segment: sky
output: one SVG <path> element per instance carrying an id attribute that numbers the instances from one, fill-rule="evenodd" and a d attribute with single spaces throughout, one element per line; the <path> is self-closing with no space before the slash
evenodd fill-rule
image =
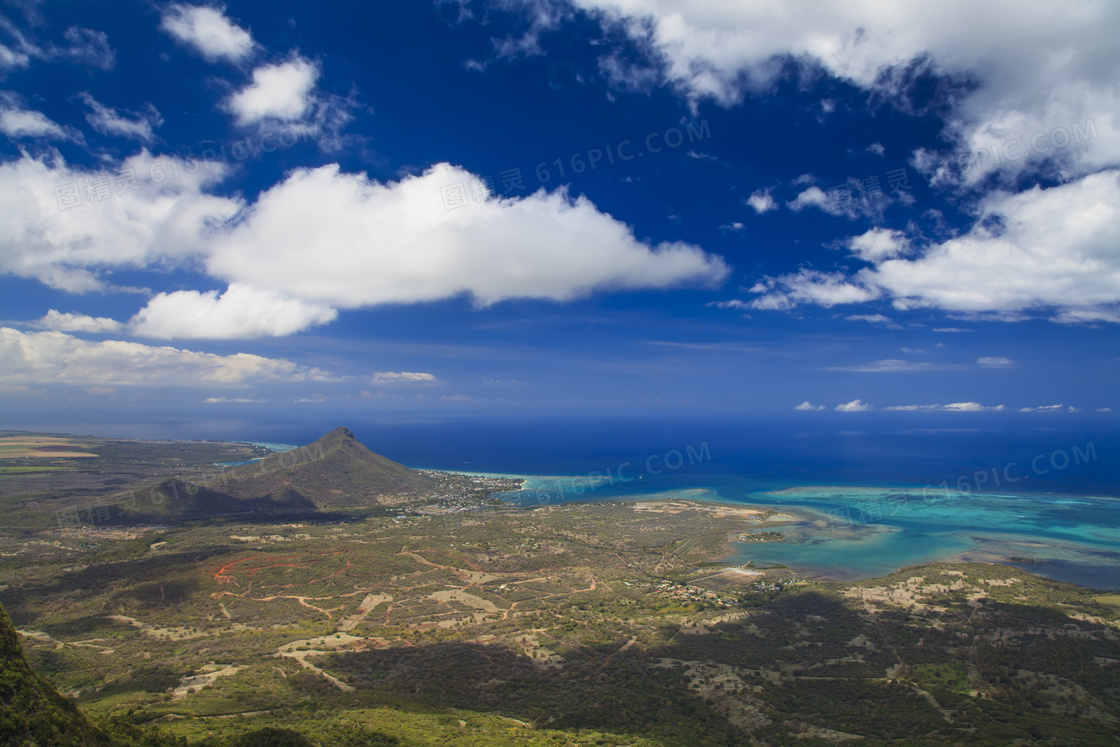
<path id="1" fill-rule="evenodd" d="M 246 433 L 252 422 L 433 422 L 479 418 L 757 417 L 844 427 L 866 421 L 946 428 L 980 417 L 1008 428 L 1095 427 L 1116 418 L 1120 350 L 1120 5 L 1084 0 L 1040 3 L 929 1 L 483 0 L 359 4 L 4 1 L 0 6 L 0 416 L 7 426 L 175 436 Z"/>

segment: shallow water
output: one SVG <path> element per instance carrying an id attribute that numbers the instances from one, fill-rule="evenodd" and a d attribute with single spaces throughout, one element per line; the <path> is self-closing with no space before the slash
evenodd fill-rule
<path id="1" fill-rule="evenodd" d="M 751 491 L 738 476 L 703 476 L 705 484 L 668 486 L 662 481 L 634 479 L 625 483 L 600 477 L 527 476 L 522 489 L 505 497 L 520 505 L 659 497 L 716 501 L 773 507 L 792 511 L 799 519 L 780 526 L 787 540 L 773 543 L 733 543 L 732 563 L 782 564 L 803 573 L 829 579 L 848 580 L 880 576 L 907 566 L 937 560 L 1001 561 L 1049 577 L 1100 589 L 1120 589 L 1120 498 L 1060 495 L 1044 493 L 973 492 L 966 494 L 953 491 L 892 487 L 798 486 L 775 490 Z"/>

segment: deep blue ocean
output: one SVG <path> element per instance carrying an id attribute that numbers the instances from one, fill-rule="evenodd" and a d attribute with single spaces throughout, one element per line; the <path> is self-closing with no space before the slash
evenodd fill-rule
<path id="1" fill-rule="evenodd" d="M 793 511 L 802 521 L 784 528 L 786 543 L 735 544 L 734 562 L 777 563 L 828 579 L 868 578 L 929 560 L 984 560 L 1009 563 L 1043 575 L 1101 589 L 1120 589 L 1120 432 L 1108 420 L 1055 415 L 991 417 L 956 414 L 908 428 L 902 417 L 870 414 L 866 418 L 828 417 L 817 420 L 759 419 L 664 422 L 654 419 L 621 421 L 537 420 L 380 424 L 346 423 L 370 449 L 412 467 L 530 477 L 523 490 L 508 499 L 526 505 L 658 495 L 771 506 Z M 291 443 L 309 442 L 321 432 L 258 433 L 258 438 Z"/>

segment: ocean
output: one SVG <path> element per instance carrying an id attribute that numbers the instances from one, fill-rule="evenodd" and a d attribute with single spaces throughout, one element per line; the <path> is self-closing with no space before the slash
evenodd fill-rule
<path id="1" fill-rule="evenodd" d="M 879 576 L 902 567 L 935 560 L 986 560 L 1009 563 L 1048 577 L 1102 589 L 1120 589 L 1120 435 L 1110 421 L 1081 419 L 1069 426 L 1060 415 L 981 417 L 951 414 L 942 427 L 906 427 L 900 418 L 829 418 L 818 424 L 779 419 L 663 422 L 654 419 L 587 423 L 573 420 L 457 421 L 393 425 L 357 423 L 351 426 L 360 440 L 373 450 L 412 467 L 522 476 L 528 478 L 524 490 L 507 498 L 522 505 L 659 496 L 785 507 L 805 520 L 785 528 L 786 542 L 737 544 L 731 562 L 777 563 L 817 577 L 847 580 Z"/>

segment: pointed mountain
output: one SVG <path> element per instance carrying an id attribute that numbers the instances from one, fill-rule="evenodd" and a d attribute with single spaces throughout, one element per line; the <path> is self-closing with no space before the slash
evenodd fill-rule
<path id="1" fill-rule="evenodd" d="M 209 487 L 241 500 L 256 500 L 267 499 L 277 502 L 308 500 L 320 509 L 382 505 L 400 505 L 416 501 L 434 488 L 434 482 L 421 474 L 371 451 L 361 443 L 349 429 L 340 426 L 313 443 L 290 451 L 273 454 L 256 463 L 238 468 L 226 476 L 224 483 Z"/>

